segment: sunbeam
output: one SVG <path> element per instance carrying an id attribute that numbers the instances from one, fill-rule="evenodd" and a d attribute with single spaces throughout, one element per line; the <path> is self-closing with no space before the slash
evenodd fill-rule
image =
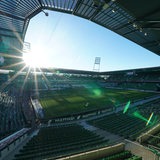
<path id="1" fill-rule="evenodd" d="M 0 57 L 1 56 L 8 58 L 12 58 L 23 59 L 23 57 L 21 56 L 13 55 L 6 53 L 8 54 L 4 53 L 0 53 Z M 13 54 L 13 53 L 12 52 L 12 54 Z"/>
<path id="2" fill-rule="evenodd" d="M 22 45 L 23 43 L 23 41 L 20 35 L 17 31 L 14 25 L 13 24 L 9 25 L 10 29 L 11 27 L 15 36 L 19 41 Z"/>
<path id="3" fill-rule="evenodd" d="M 41 69 L 42 68 L 38 68 L 41 73 L 47 84 L 47 85 L 50 84 L 49 80 L 47 78 Z"/>
<path id="4" fill-rule="evenodd" d="M 28 78 L 28 76 L 30 72 L 31 68 L 29 67 L 25 78 L 21 89 L 21 93 L 22 93 L 25 85 Z"/>
<path id="5" fill-rule="evenodd" d="M 28 66 L 25 66 L 19 70 L 13 77 L 10 78 L 12 79 L 10 79 L 6 82 L 1 85 L 0 90 L 1 91 L 3 91 L 15 78 Z"/>
<path id="6" fill-rule="evenodd" d="M 21 64 L 25 64 L 24 61 L 20 61 L 22 62 L 19 62 L 9 65 L 1 67 L 4 69 L 9 69 L 7 68 L 11 69 L 9 68 L 14 67 L 21 65 Z"/>
<path id="7" fill-rule="evenodd" d="M 36 93 L 36 97 L 38 94 L 38 86 L 37 77 L 36 68 L 34 68 L 34 73 L 33 71 L 34 77 L 35 88 L 36 92 L 35 90 Z"/>

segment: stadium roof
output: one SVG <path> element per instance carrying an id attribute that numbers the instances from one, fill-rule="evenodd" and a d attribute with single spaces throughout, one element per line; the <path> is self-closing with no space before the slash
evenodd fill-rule
<path id="1" fill-rule="evenodd" d="M 160 67 L 151 67 L 147 68 L 139 68 L 135 69 L 121 70 L 113 71 L 103 72 L 99 72 L 100 75 L 106 75 L 109 74 L 107 75 L 114 74 L 123 74 L 132 72 L 135 73 L 156 73 L 160 74 Z"/>
<path id="2" fill-rule="evenodd" d="M 114 71 L 100 72 L 90 71 L 78 70 L 70 69 L 54 68 L 48 68 L 50 69 L 45 68 L 41 68 L 42 71 L 48 73 L 62 73 L 66 74 L 64 73 L 71 74 L 75 74 L 79 75 L 77 74 L 90 75 L 103 75 L 118 74 L 123 74 L 129 72 L 139 73 L 141 72 L 145 73 L 146 71 L 147 73 L 150 72 L 155 73 L 156 71 L 159 75 L 160 71 L 160 67 L 150 67 L 148 68 L 140 68 L 134 69 L 120 70 Z"/>
<path id="3" fill-rule="evenodd" d="M 66 74 L 83 75 L 91 76 L 106 75 L 123 74 L 130 73 L 128 72 L 139 73 L 156 73 L 160 75 L 160 67 L 150 67 L 148 68 L 143 68 L 131 69 L 123 70 L 111 71 L 103 72 L 91 71 L 77 70 L 71 69 L 55 68 L 41 68 L 41 70 L 43 73 L 62 74 Z M 0 70 L 0 74 L 9 74 L 10 72 L 14 72 L 14 70 Z M 19 73 L 21 74 L 27 74 L 27 70 L 29 70 L 28 69 L 24 70 L 24 72 Z M 31 72 L 34 72 L 34 69 L 31 69 Z M 36 70 L 36 72 L 40 72 L 38 71 Z"/>
<path id="4" fill-rule="evenodd" d="M 32 17 L 46 9 L 56 11 L 62 12 L 75 15 L 89 20 L 94 22 L 119 34 L 128 39 L 157 54 L 160 55 L 160 0 L 156 0 L 152 1 L 148 0 L 0 0 L 0 35 L 11 37 L 16 37 L 24 39 L 29 22 Z"/>

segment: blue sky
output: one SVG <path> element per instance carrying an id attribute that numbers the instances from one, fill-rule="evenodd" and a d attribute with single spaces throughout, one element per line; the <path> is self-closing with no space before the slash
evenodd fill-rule
<path id="1" fill-rule="evenodd" d="M 46 17 L 43 12 L 31 19 L 26 35 L 25 41 L 30 42 L 31 44 L 32 53 L 27 53 L 31 59 L 27 57 L 29 62 L 36 65 L 48 67 L 62 68 L 84 70 L 93 70 L 93 68 L 95 57 L 101 57 L 100 71 L 108 71 L 130 69 L 160 66 L 160 56 L 157 55 L 122 37 L 113 32 L 90 21 L 71 15 L 50 11 L 48 11 L 50 16 Z M 29 55 L 32 54 L 32 56 Z"/>

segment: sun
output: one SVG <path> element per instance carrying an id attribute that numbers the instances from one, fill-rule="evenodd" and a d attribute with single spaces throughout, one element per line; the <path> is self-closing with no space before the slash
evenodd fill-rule
<path id="1" fill-rule="evenodd" d="M 48 65 L 47 60 L 45 56 L 46 50 L 44 48 L 40 47 L 35 47 L 37 48 L 33 48 L 31 52 L 26 52 L 28 53 L 24 52 L 23 55 L 23 59 L 26 65 L 33 68 L 47 67 Z"/>

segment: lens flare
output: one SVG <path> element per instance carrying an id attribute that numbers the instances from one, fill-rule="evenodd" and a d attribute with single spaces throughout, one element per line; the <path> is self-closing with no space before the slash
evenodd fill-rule
<path id="1" fill-rule="evenodd" d="M 153 112 L 152 112 L 146 124 L 146 126 L 149 124 L 153 116 Z"/>
<path id="2" fill-rule="evenodd" d="M 147 119 L 141 115 L 138 111 L 135 111 L 133 114 L 135 117 L 140 119 L 146 122 L 149 120 Z"/>
<path id="3" fill-rule="evenodd" d="M 124 108 L 123 113 L 124 115 L 126 113 L 130 105 L 130 101 L 128 101 Z"/>
<path id="4" fill-rule="evenodd" d="M 102 93 L 100 89 L 94 89 L 93 92 L 95 96 L 101 96 Z"/>

